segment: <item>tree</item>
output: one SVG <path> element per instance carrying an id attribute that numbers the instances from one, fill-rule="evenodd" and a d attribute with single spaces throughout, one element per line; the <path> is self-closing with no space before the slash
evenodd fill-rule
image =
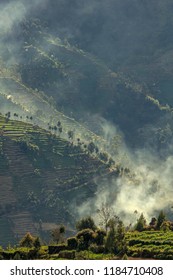
<path id="1" fill-rule="evenodd" d="M 150 222 L 149 225 L 154 228 L 156 227 L 157 223 L 157 219 L 154 217 L 152 217 Z"/>
<path id="2" fill-rule="evenodd" d="M 117 221 L 118 219 L 118 217 L 117 216 L 113 214 L 113 211 L 108 204 L 109 203 L 102 203 L 101 207 L 99 208 L 101 209 L 97 209 L 97 211 L 99 218 L 100 222 L 99 225 L 104 227 L 106 232 L 106 235 L 108 230 L 108 229 L 110 225 L 111 220 Z"/>
<path id="3" fill-rule="evenodd" d="M 156 228 L 159 229 L 160 229 L 160 228 L 162 224 L 166 219 L 166 216 L 164 212 L 163 211 L 162 209 L 159 214 L 157 219 L 157 223 Z"/>
<path id="4" fill-rule="evenodd" d="M 114 224 L 111 224 L 110 229 L 107 235 L 105 243 L 105 248 L 106 252 L 113 253 L 115 253 L 115 248 L 116 250 L 115 246 L 116 242 L 115 243 L 116 239 L 116 233 Z"/>
<path id="5" fill-rule="evenodd" d="M 33 244 L 36 249 L 39 249 L 41 246 L 41 242 L 39 237 L 36 237 Z"/>
<path id="6" fill-rule="evenodd" d="M 59 230 L 59 231 L 61 235 L 65 234 L 65 226 L 64 225 L 60 225 Z"/>
<path id="7" fill-rule="evenodd" d="M 60 243 L 64 242 L 64 237 L 65 229 L 64 225 L 62 225 L 56 228 L 51 231 L 51 235 L 53 239 L 53 241 L 57 242 L 55 243 Z"/>
<path id="8" fill-rule="evenodd" d="M 79 232 L 80 231 L 84 229 L 88 229 L 87 228 L 94 230 L 92 231 L 96 230 L 96 226 L 94 220 L 89 216 L 85 218 L 83 218 L 76 223 L 76 228 Z"/>
<path id="9" fill-rule="evenodd" d="M 88 145 L 88 151 L 91 153 L 93 153 L 95 149 L 95 144 L 92 142 L 91 141 Z"/>
<path id="10" fill-rule="evenodd" d="M 60 127 L 61 127 L 61 123 L 62 122 L 58 121 L 57 126 Z"/>
<path id="11" fill-rule="evenodd" d="M 165 232 L 170 230 L 170 222 L 168 221 L 163 221 L 160 227 L 160 230 L 163 230 Z"/>
<path id="12" fill-rule="evenodd" d="M 69 129 L 68 134 L 69 139 L 73 139 L 74 135 L 74 133 L 71 129 L 70 131 Z"/>
<path id="13" fill-rule="evenodd" d="M 27 233 L 26 234 L 21 240 L 19 243 L 21 247 L 30 247 L 30 248 L 34 246 L 33 244 L 34 244 L 35 239 L 29 232 Z"/>
<path id="14" fill-rule="evenodd" d="M 116 233 L 116 253 L 121 253 L 121 255 L 124 255 L 126 253 L 127 249 L 127 245 L 125 237 L 125 228 L 123 223 L 120 219 L 117 224 Z"/>
<path id="15" fill-rule="evenodd" d="M 139 231 L 143 231 L 146 225 L 146 220 L 142 212 L 138 220 L 136 225 L 135 226 L 135 230 Z"/>
<path id="16" fill-rule="evenodd" d="M 120 219 L 116 220 L 117 219 L 111 219 L 109 223 L 109 229 L 105 242 L 105 248 L 106 252 L 117 254 L 121 254 L 123 256 L 127 251 L 127 245 L 125 237 L 125 228 L 123 223 Z"/>
<path id="17" fill-rule="evenodd" d="M 105 230 L 101 229 L 98 229 L 95 231 L 94 240 L 97 245 L 103 245 L 104 243 L 104 241 L 106 234 Z"/>
<path id="18" fill-rule="evenodd" d="M 60 128 L 57 130 L 59 130 L 59 134 L 63 133 L 62 132 L 62 127 L 58 127 Z"/>
<path id="19" fill-rule="evenodd" d="M 19 252 L 16 252 L 13 258 L 13 260 L 21 260 L 21 257 Z"/>

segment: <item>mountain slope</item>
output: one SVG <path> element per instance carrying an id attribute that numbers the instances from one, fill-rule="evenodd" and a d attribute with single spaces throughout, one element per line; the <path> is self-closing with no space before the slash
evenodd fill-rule
<path id="1" fill-rule="evenodd" d="M 36 126 L 19 121 L 11 120 L 0 115 L 0 185 L 1 197 L 0 201 L 1 217 L 0 222 L 3 227 L 1 234 L 1 244 L 6 245 L 10 242 L 18 241 L 27 230 L 34 234 L 38 234 L 38 232 L 45 238 L 51 223 L 54 227 L 58 224 L 64 223 L 66 226 L 74 228 L 74 223 L 76 219 L 77 209 L 82 203 L 92 197 L 97 190 L 97 186 L 94 180 L 98 177 L 110 176 L 111 172 L 106 164 L 102 162 L 95 156 L 84 150 L 79 145 L 74 146 L 72 142 L 66 141 Z M 40 223 L 43 224 L 43 230 L 40 229 Z M 5 218 L 8 222 L 4 225 Z"/>

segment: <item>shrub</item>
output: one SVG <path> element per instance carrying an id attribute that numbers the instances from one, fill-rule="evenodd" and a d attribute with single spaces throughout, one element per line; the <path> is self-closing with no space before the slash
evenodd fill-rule
<path id="1" fill-rule="evenodd" d="M 137 244 L 141 244 L 141 240 L 136 239 L 133 239 L 129 240 L 129 246 L 133 246 Z"/>
<path id="2" fill-rule="evenodd" d="M 131 256 L 135 258 L 139 257 L 139 253 L 138 252 L 134 252 L 134 254 L 133 252 Z"/>
<path id="3" fill-rule="evenodd" d="M 99 254 L 104 253 L 105 249 L 104 245 L 97 245 L 93 243 L 93 245 L 92 243 L 89 247 L 89 250 L 94 253 Z"/>
<path id="4" fill-rule="evenodd" d="M 30 250 L 28 253 L 28 259 L 29 259 L 33 260 L 38 258 L 38 250 L 36 249 L 32 249 L 34 250 Z"/>
<path id="5" fill-rule="evenodd" d="M 94 240 L 97 245 L 103 245 L 105 236 L 106 236 L 106 231 L 102 229 L 97 229 L 94 236 Z"/>
<path id="6" fill-rule="evenodd" d="M 76 237 L 70 237 L 72 238 L 68 238 L 67 241 L 67 245 L 69 250 L 77 249 L 78 245 L 78 241 Z"/>
<path id="7" fill-rule="evenodd" d="M 30 233 L 27 233 L 21 240 L 19 244 L 20 244 L 21 247 L 29 247 L 29 248 L 33 247 L 33 246 L 35 239 Z"/>
<path id="8" fill-rule="evenodd" d="M 122 256 L 122 260 L 128 260 L 128 257 L 126 253 Z"/>
<path id="9" fill-rule="evenodd" d="M 78 250 L 87 250 L 90 244 L 93 243 L 94 239 L 94 234 L 93 230 L 89 229 L 85 229 L 77 233 L 76 237 L 78 240 Z"/>
<path id="10" fill-rule="evenodd" d="M 68 248 L 66 244 L 60 244 L 58 245 L 52 245 L 54 246 L 50 245 L 48 247 L 48 253 L 50 254 L 54 254 L 59 253 L 59 252 L 67 249 Z"/>
<path id="11" fill-rule="evenodd" d="M 153 258 L 154 254 L 154 252 L 152 250 L 148 249 L 144 249 L 142 252 L 142 257 L 147 258 Z"/>
<path id="12" fill-rule="evenodd" d="M 58 258 L 59 256 L 59 258 L 70 259 L 75 259 L 75 252 L 76 254 L 75 250 L 70 251 L 66 250 L 64 251 L 59 252 Z"/>
<path id="13" fill-rule="evenodd" d="M 64 225 L 61 225 L 51 231 L 51 234 L 53 239 L 56 243 L 60 243 L 64 242 L 64 237 L 65 229 Z"/>
<path id="14" fill-rule="evenodd" d="M 21 260 L 21 257 L 19 252 L 16 252 L 14 255 L 13 260 Z"/>

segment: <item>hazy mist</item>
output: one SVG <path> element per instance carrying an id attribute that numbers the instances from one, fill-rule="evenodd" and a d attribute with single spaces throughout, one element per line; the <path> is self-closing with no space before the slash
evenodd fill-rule
<path id="1" fill-rule="evenodd" d="M 118 164 L 130 169 L 130 174 L 123 174 L 116 180 L 97 181 L 98 189 L 95 197 L 76 210 L 82 216 L 94 213 L 102 202 L 106 202 L 110 204 L 117 214 L 123 218 L 125 222 L 134 222 L 136 218 L 134 212 L 143 213 L 148 220 L 162 208 L 170 213 L 173 202 L 171 198 L 173 193 L 172 186 L 173 181 L 172 177 L 173 159 L 171 154 L 173 145 L 172 140 L 173 127 L 172 112 L 173 100 L 170 96 L 173 83 L 172 67 L 173 57 L 172 47 L 173 39 L 173 20 L 172 15 L 173 5 L 172 1 L 139 0 L 80 0 L 31 0 L 0 1 L 0 62 L 1 68 L 9 70 L 1 78 L 18 75 L 13 81 L 19 81 L 28 86 L 22 91 L 12 89 L 0 79 L 0 91 L 4 91 L 5 96 L 13 95 L 9 101 L 4 99 L 4 94 L 0 98 L 0 107 L 1 111 L 11 110 L 13 98 L 16 104 L 14 109 L 21 113 L 29 112 L 37 116 L 36 123 L 45 127 L 45 122 L 52 120 L 52 124 L 57 121 L 59 116 L 55 116 L 56 109 L 70 117 L 69 122 L 74 118 L 90 130 L 106 140 L 106 150 Z M 42 91 L 54 100 L 52 107 L 45 101 L 43 94 L 39 100 L 38 96 L 29 103 L 29 92 L 25 89 L 30 87 L 34 90 Z M 155 104 L 146 99 L 147 94 L 160 102 Z M 159 108 L 158 104 L 169 105 L 169 112 Z M 42 120 L 38 115 L 38 109 L 44 110 L 44 114 Z M 112 145 L 114 137 L 118 145 L 113 150 Z M 103 141 L 99 142 L 102 151 L 104 148 Z M 37 21 L 29 25 L 32 19 Z M 55 118 L 51 119 L 52 111 Z M 78 127 L 78 134 L 82 128 Z M 81 138 L 85 134 L 81 131 Z M 64 122 L 69 121 L 64 118 Z"/>

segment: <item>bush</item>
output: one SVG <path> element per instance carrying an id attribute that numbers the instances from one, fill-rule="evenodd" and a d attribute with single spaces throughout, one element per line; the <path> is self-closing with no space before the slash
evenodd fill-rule
<path id="1" fill-rule="evenodd" d="M 133 239 L 129 240 L 129 246 L 133 246 L 137 244 L 141 244 L 141 240 L 136 239 Z"/>
<path id="2" fill-rule="evenodd" d="M 93 243 L 93 244 L 90 245 L 89 248 L 90 251 L 96 254 L 99 254 L 104 253 L 105 249 L 106 248 L 102 245 L 97 245 Z"/>
<path id="3" fill-rule="evenodd" d="M 148 249 L 144 249 L 142 252 L 142 257 L 147 258 L 153 258 L 154 254 L 154 252 L 152 250 Z"/>
<path id="4" fill-rule="evenodd" d="M 68 238 L 67 241 L 67 245 L 69 250 L 77 249 L 78 245 L 78 241 L 76 237 L 70 237 L 72 238 Z"/>
<path id="5" fill-rule="evenodd" d="M 36 249 L 32 249 L 34 250 L 30 250 L 28 253 L 28 259 L 33 260 L 38 258 L 38 250 Z"/>
<path id="6" fill-rule="evenodd" d="M 48 247 L 48 253 L 50 254 L 54 254 L 59 253 L 59 252 L 67 249 L 68 248 L 66 244 L 60 244 L 58 245 L 52 245 L 54 246 L 50 245 Z"/>
<path id="7" fill-rule="evenodd" d="M 21 260 L 21 257 L 19 252 L 16 252 L 14 255 L 13 260 Z"/>
<path id="8" fill-rule="evenodd" d="M 78 250 L 87 250 L 90 244 L 93 243 L 94 239 L 94 234 L 93 230 L 89 229 L 85 229 L 77 233 L 76 237 L 78 240 Z"/>
<path id="9" fill-rule="evenodd" d="M 135 252 L 131 254 L 132 257 L 137 258 L 141 255 L 137 252 Z"/>
<path id="10" fill-rule="evenodd" d="M 66 250 L 64 251 L 59 252 L 58 258 L 59 256 L 59 258 L 70 259 L 75 259 L 75 252 L 76 254 L 75 250 L 71 251 Z"/>
<path id="11" fill-rule="evenodd" d="M 126 253 L 122 256 L 122 260 L 128 260 L 128 257 Z"/>
<path id="12" fill-rule="evenodd" d="M 94 242 L 98 245 L 103 245 L 104 243 L 104 239 L 106 235 L 106 231 L 102 229 L 97 229 L 94 236 Z"/>

